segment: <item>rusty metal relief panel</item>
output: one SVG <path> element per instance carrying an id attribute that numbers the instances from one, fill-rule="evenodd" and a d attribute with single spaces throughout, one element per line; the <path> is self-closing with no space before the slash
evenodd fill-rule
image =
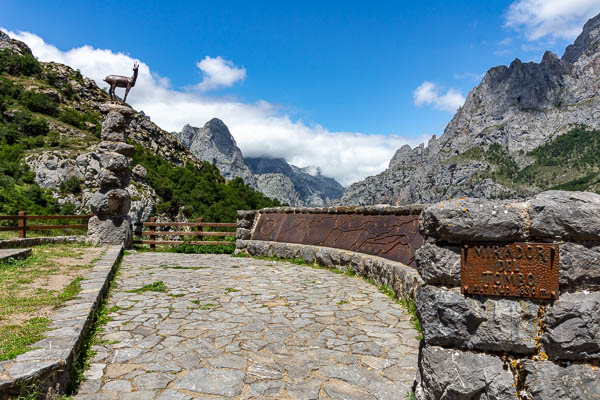
<path id="1" fill-rule="evenodd" d="M 556 299 L 559 295 L 559 248 L 558 244 L 524 242 L 501 245 L 495 244 L 467 244 L 462 246 L 461 253 L 461 293 L 472 294 L 550 299 Z"/>
<path id="2" fill-rule="evenodd" d="M 302 244 L 338 248 L 377 256 L 415 266 L 414 256 L 415 250 L 423 244 L 423 238 L 418 229 L 418 215 L 372 215 L 350 214 L 300 214 L 266 213 L 261 215 L 255 230 L 252 235 L 252 239 Z"/>

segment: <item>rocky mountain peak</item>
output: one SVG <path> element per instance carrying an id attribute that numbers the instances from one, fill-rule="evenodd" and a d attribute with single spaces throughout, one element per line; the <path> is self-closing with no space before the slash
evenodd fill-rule
<path id="1" fill-rule="evenodd" d="M 22 55 L 28 54 L 32 56 L 32 51 L 24 42 L 13 39 L 11 39 L 9 35 L 1 31 L 0 32 L 0 50 L 9 49 L 13 50 Z"/>
<path id="2" fill-rule="evenodd" d="M 214 162 L 221 173 L 227 179 L 232 179 L 238 177 L 242 178 L 245 183 L 256 189 L 257 188 L 256 181 L 251 171 L 246 165 L 241 151 L 226 125 L 220 119 L 214 118 L 209 121 L 201 128 L 191 126 L 187 124 L 183 127 L 181 132 L 175 132 L 173 133 L 198 159 L 210 162 Z"/>
<path id="3" fill-rule="evenodd" d="M 578 36 L 573 44 L 567 47 L 563 56 L 562 59 L 574 64 L 580 57 L 584 53 L 589 50 L 594 52 L 600 40 L 600 14 L 587 21 L 585 25 L 584 25 L 582 33 Z"/>
<path id="4" fill-rule="evenodd" d="M 459 196 L 484 197 L 500 197 L 525 196 L 561 184 L 569 184 L 583 178 L 585 170 L 592 177 L 592 170 L 573 168 L 567 171 L 536 174 L 527 169 L 532 163 L 541 162 L 532 151 L 549 144 L 560 136 L 572 132 L 575 128 L 591 130 L 600 129 L 600 19 L 600 15 L 588 21 L 575 43 L 567 48 L 562 58 L 547 50 L 539 63 L 523 62 L 517 58 L 509 66 L 501 65 L 488 70 L 479 85 L 470 91 L 463 106 L 459 108 L 439 139 L 431 139 L 427 147 L 422 144 L 414 149 L 404 145 L 395 153 L 386 171 L 352 185 L 345 192 L 340 204 L 405 204 L 415 202 L 430 202 Z"/>

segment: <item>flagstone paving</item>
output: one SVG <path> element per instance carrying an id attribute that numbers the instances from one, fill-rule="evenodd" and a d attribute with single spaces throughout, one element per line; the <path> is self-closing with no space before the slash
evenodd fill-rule
<path id="1" fill-rule="evenodd" d="M 111 319 L 104 328 L 102 345 L 94 347 L 96 351 L 76 399 L 290 399 L 405 399 L 415 377 L 418 351 L 417 334 L 403 308 L 378 291 L 376 287 L 358 278 L 293 264 L 219 255 L 192 255 L 165 253 L 138 253 L 125 256 L 108 304 Z M 159 281 L 164 283 L 166 291 L 129 292 Z"/>

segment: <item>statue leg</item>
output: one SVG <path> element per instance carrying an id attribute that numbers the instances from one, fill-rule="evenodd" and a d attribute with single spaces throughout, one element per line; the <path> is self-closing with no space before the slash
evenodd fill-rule
<path id="1" fill-rule="evenodd" d="M 128 86 L 126 88 L 125 95 L 123 101 L 125 103 L 126 103 L 126 99 L 129 92 L 131 88 L 132 87 Z"/>
<path id="2" fill-rule="evenodd" d="M 115 86 L 113 85 L 111 85 L 109 90 L 109 94 L 112 102 L 113 100 L 114 102 L 114 94 Z"/>

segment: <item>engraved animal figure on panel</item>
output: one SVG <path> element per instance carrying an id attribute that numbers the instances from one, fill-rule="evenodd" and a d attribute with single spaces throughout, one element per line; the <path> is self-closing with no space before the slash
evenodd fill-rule
<path id="1" fill-rule="evenodd" d="M 117 87 L 121 88 L 125 88 L 125 95 L 122 102 L 126 102 L 127 95 L 132 87 L 134 87 L 137 79 L 138 73 L 139 64 L 136 62 L 134 62 L 133 71 L 133 76 L 129 77 L 117 75 L 110 75 L 105 78 L 104 81 L 110 84 L 109 95 L 114 102 L 115 96 L 115 90 Z"/>

